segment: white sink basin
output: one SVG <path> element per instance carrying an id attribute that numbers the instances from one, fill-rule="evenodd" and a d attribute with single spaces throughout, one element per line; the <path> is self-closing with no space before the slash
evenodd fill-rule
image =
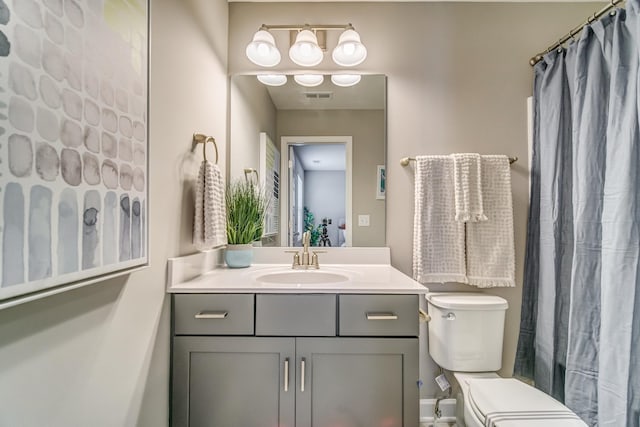
<path id="1" fill-rule="evenodd" d="M 346 275 L 338 273 L 314 270 L 293 270 L 289 271 L 272 272 L 263 274 L 256 277 L 256 281 L 268 284 L 314 284 L 337 283 L 341 283 L 349 281 L 350 277 Z"/>

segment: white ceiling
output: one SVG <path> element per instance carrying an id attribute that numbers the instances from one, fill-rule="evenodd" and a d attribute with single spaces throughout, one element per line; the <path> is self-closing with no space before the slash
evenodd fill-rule
<path id="1" fill-rule="evenodd" d="M 364 75 L 359 83 L 354 86 L 345 88 L 336 86 L 330 81 L 330 76 L 325 76 L 325 80 L 321 85 L 311 88 L 301 86 L 295 82 L 290 74 L 287 83 L 279 87 L 266 87 L 277 110 L 286 110 L 301 109 L 305 110 L 346 109 L 355 109 L 378 110 L 385 108 L 385 75 Z M 330 98 L 315 97 L 315 94 L 328 94 Z"/>
<path id="2" fill-rule="evenodd" d="M 323 143 L 321 144 L 314 144 L 294 146 L 294 150 L 300 161 L 305 171 L 344 171 L 346 167 L 346 154 L 344 144 L 339 144 Z"/>

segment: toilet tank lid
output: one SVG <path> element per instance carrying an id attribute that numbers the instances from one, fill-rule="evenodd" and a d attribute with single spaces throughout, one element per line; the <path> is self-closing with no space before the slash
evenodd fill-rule
<path id="1" fill-rule="evenodd" d="M 506 310 L 508 307 L 508 303 L 505 299 L 498 296 L 480 293 L 464 293 L 453 292 L 449 293 L 427 293 L 426 298 L 428 302 L 436 307 L 448 309 L 469 310 Z"/>

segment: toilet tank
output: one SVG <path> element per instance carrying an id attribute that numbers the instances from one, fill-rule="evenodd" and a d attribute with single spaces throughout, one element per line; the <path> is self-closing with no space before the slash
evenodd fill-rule
<path id="1" fill-rule="evenodd" d="M 500 370 L 502 363 L 502 354 L 505 314 L 508 304 L 506 300 L 500 297 L 481 293 L 428 293 L 426 297 L 428 304 L 428 312 L 431 318 L 428 325 L 428 337 L 429 353 L 436 363 L 442 367 L 452 371 L 475 372 L 486 372 Z"/>

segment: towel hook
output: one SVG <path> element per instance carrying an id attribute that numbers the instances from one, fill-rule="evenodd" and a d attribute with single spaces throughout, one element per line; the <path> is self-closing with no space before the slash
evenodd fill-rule
<path id="1" fill-rule="evenodd" d="M 195 145 L 199 143 L 203 143 L 203 155 L 205 162 L 207 159 L 206 150 L 206 146 L 207 142 L 212 142 L 215 150 L 216 158 L 215 162 L 217 165 L 219 156 L 218 153 L 217 145 L 215 140 L 212 136 L 208 136 L 200 133 L 193 133 L 193 143 L 192 152 L 195 148 Z"/>
<path id="2" fill-rule="evenodd" d="M 203 154 L 205 162 L 207 160 L 206 151 L 206 146 L 207 142 L 212 142 L 213 145 L 215 150 L 216 157 L 215 164 L 219 163 L 218 162 L 218 151 L 216 142 L 214 138 L 210 136 L 208 136 L 204 142 L 203 147 Z"/>
<path id="3" fill-rule="evenodd" d="M 256 180 L 256 184 L 260 183 L 259 182 L 259 175 L 257 170 L 252 168 L 245 168 L 244 171 L 245 179 L 248 183 L 250 181 L 250 177 L 249 179 L 250 174 L 254 173 L 255 175 Z"/>

